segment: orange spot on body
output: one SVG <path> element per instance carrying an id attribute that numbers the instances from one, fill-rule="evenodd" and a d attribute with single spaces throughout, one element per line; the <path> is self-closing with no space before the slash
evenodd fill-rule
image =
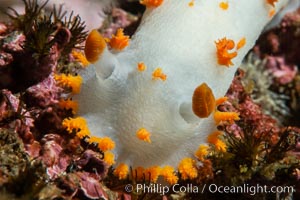
<path id="1" fill-rule="evenodd" d="M 246 39 L 244 36 L 237 44 L 236 49 L 238 50 L 242 48 L 242 46 L 243 48 L 246 43 Z"/>
<path id="2" fill-rule="evenodd" d="M 139 139 L 149 143 L 151 143 L 151 141 L 150 136 L 151 136 L 150 132 L 149 132 L 144 128 L 142 128 L 138 130 L 136 134 L 136 135 L 138 138 Z"/>
<path id="3" fill-rule="evenodd" d="M 152 75 L 152 79 L 155 80 L 160 79 L 164 81 L 167 79 L 167 75 L 163 73 L 161 68 L 157 68 L 153 71 Z"/>
<path id="4" fill-rule="evenodd" d="M 221 2 L 219 3 L 219 7 L 224 10 L 227 10 L 229 7 L 228 1 L 224 2 Z"/>
<path id="5" fill-rule="evenodd" d="M 217 53 L 218 62 L 220 65 L 224 65 L 228 67 L 234 64 L 232 62 L 231 60 L 237 56 L 237 52 L 231 52 L 231 53 L 228 51 L 233 49 L 235 45 L 234 41 L 225 37 L 215 42 L 217 51 L 216 53 Z"/>
<path id="6" fill-rule="evenodd" d="M 141 71 L 145 71 L 147 67 L 146 66 L 143 62 L 138 63 L 138 66 L 137 67 L 138 71 L 143 72 Z"/>
<path id="7" fill-rule="evenodd" d="M 163 0 L 140 0 L 140 2 L 141 4 L 146 6 L 147 7 L 156 7 L 160 6 L 163 2 Z"/>
<path id="8" fill-rule="evenodd" d="M 86 58 L 89 62 L 94 63 L 98 60 L 104 51 L 106 47 L 106 43 L 105 40 L 99 32 L 95 29 L 91 31 L 86 40 L 85 48 L 84 50 Z"/>
<path id="9" fill-rule="evenodd" d="M 108 43 L 112 49 L 117 50 L 119 51 L 124 49 L 124 48 L 128 46 L 129 42 L 129 36 L 124 35 L 123 31 L 124 30 L 120 28 L 119 30 L 118 28 L 116 35 L 113 35 L 111 39 L 109 39 Z"/>
<path id="10" fill-rule="evenodd" d="M 279 1 L 277 0 L 266 0 L 268 4 L 273 5 L 271 6 L 275 7 L 275 3 Z"/>
<path id="11" fill-rule="evenodd" d="M 193 1 L 195 0 L 193 0 L 189 2 L 188 5 L 189 7 L 193 7 L 195 2 Z"/>
<path id="12" fill-rule="evenodd" d="M 271 9 L 269 12 L 269 14 L 268 14 L 271 19 L 276 13 L 276 10 L 275 9 Z"/>
<path id="13" fill-rule="evenodd" d="M 215 98 L 211 89 L 211 88 L 208 87 L 206 83 L 203 83 L 195 89 L 192 99 L 192 107 L 194 114 L 201 118 L 205 118 L 209 116 L 213 111 L 215 108 Z"/>

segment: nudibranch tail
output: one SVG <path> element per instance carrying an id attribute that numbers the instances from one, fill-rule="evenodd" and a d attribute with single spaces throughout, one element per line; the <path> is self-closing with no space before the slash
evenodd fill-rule
<path id="1" fill-rule="evenodd" d="M 215 108 L 215 98 L 212 91 L 205 82 L 195 89 L 192 99 L 192 107 L 194 114 L 201 118 L 205 118 L 209 116 L 213 111 Z"/>
<path id="2" fill-rule="evenodd" d="M 106 43 L 104 37 L 95 29 L 91 31 L 86 40 L 85 49 L 84 49 L 87 60 L 91 63 L 95 63 L 100 57 L 103 53 L 106 47 Z"/>

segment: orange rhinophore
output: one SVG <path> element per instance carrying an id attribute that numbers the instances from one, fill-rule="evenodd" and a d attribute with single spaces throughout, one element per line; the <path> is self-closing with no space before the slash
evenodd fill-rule
<path id="1" fill-rule="evenodd" d="M 266 0 L 268 4 L 272 5 L 274 7 L 276 2 L 278 2 L 278 0 Z"/>
<path id="2" fill-rule="evenodd" d="M 235 45 L 234 41 L 225 37 L 215 42 L 217 51 L 217 56 L 218 62 L 220 65 L 224 65 L 228 67 L 232 65 L 233 65 L 232 61 L 230 60 L 237 56 L 237 52 L 234 52 L 230 53 L 229 50 L 232 50 L 235 46 Z"/>
<path id="3" fill-rule="evenodd" d="M 95 29 L 91 31 L 91 32 L 88 36 L 86 42 L 84 51 L 86 57 L 89 62 L 94 63 L 98 60 L 104 51 L 105 47 L 106 49 L 106 44 L 105 40 L 99 32 Z"/>
<path id="4" fill-rule="evenodd" d="M 224 10 L 227 10 L 229 7 L 228 1 L 224 2 L 221 2 L 219 3 L 219 7 Z"/>
<path id="5" fill-rule="evenodd" d="M 236 49 L 238 50 L 242 48 L 242 46 L 243 48 L 246 43 L 246 39 L 244 36 L 237 44 Z"/>
<path id="6" fill-rule="evenodd" d="M 129 36 L 124 35 L 123 29 L 119 28 L 117 31 L 116 35 L 113 35 L 111 39 L 108 39 L 108 43 L 112 49 L 117 50 L 119 51 L 124 49 L 124 48 L 128 46 L 129 42 Z"/>
<path id="7" fill-rule="evenodd" d="M 229 123 L 233 123 L 235 120 L 239 120 L 240 119 L 239 117 L 239 113 L 235 112 L 224 112 L 216 111 L 214 114 L 214 119 L 216 123 L 217 124 L 218 124 L 223 121 L 229 121 Z"/>
<path id="8" fill-rule="evenodd" d="M 208 86 L 206 83 L 203 83 L 195 89 L 192 99 L 192 107 L 194 114 L 201 118 L 205 118 L 207 117 L 214 111 L 215 107 L 215 98 L 212 91 Z"/>
<path id="9" fill-rule="evenodd" d="M 156 7 L 160 6 L 163 2 L 163 0 L 140 0 L 140 2 L 141 4 L 146 6 L 147 7 Z"/>

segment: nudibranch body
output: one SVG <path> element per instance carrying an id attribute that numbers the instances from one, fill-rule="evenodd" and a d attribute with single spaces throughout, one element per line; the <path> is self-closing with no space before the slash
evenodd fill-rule
<path id="1" fill-rule="evenodd" d="M 116 155 L 116 163 L 124 163 L 134 167 L 139 166 L 148 167 L 156 165 L 160 166 L 167 165 L 176 166 L 183 158 L 192 157 L 199 146 L 207 141 L 207 136 L 217 128 L 212 114 L 205 118 L 200 118 L 195 115 L 192 108 L 192 99 L 195 88 L 205 82 L 211 89 L 216 98 L 224 96 L 232 80 L 236 70 L 245 55 L 252 46 L 263 28 L 270 18 L 268 14 L 273 7 L 265 0 L 251 0 L 227 1 L 231 8 L 225 11 L 219 7 L 220 0 L 196 1 L 192 7 L 188 5 L 191 0 L 165 0 L 157 7 L 151 7 L 147 8 L 139 28 L 127 46 L 121 51 L 111 52 L 100 37 L 100 44 L 91 44 L 100 47 L 101 53 L 96 56 L 93 51 L 86 57 L 98 58 L 88 68 L 83 70 L 81 75 L 84 79 L 81 92 L 77 97 L 79 104 L 78 114 L 86 119 L 92 135 L 112 138 L 116 144 L 114 151 Z M 240 44 L 231 48 L 233 43 L 225 44 L 218 53 L 216 42 L 222 40 L 222 37 Z M 274 3 L 274 10 L 279 10 L 288 0 L 281 0 Z M 121 179 L 127 168 L 117 171 Z M 225 57 L 225 63 L 218 62 L 218 55 Z"/>

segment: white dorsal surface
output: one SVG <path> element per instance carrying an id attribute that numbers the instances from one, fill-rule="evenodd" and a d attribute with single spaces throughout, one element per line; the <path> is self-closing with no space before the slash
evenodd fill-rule
<path id="1" fill-rule="evenodd" d="M 270 19 L 269 12 L 274 8 L 264 0 L 228 0 L 229 7 L 226 11 L 219 7 L 220 0 L 196 0 L 193 7 L 187 5 L 191 0 L 165 0 L 162 5 L 156 8 L 147 8 L 139 28 L 126 49 L 118 53 L 105 52 L 97 62 L 88 67 L 82 74 L 85 79 L 81 90 L 81 94 L 76 97 L 79 102 L 79 114 L 87 119 L 92 134 L 102 137 L 107 136 L 112 138 L 116 143 L 117 162 L 124 162 L 132 166 L 172 165 L 176 166 L 179 160 L 185 157 L 193 157 L 193 153 L 201 143 L 205 143 L 207 135 L 217 129 L 212 116 L 201 120 L 193 114 L 191 107 L 192 96 L 195 88 L 204 82 L 211 88 L 216 98 L 224 96 L 231 83 L 237 68 L 246 54 L 252 47 L 263 29 Z M 244 37 L 247 39 L 244 47 L 237 51 L 238 55 L 232 59 L 233 65 L 229 67 L 218 64 L 217 59 L 215 41 L 225 37 L 231 39 L 236 43 Z M 143 127 L 151 133 L 151 144 L 136 138 L 136 131 Z M 152 80 L 152 72 L 159 66 L 167 76 L 166 80 Z M 286 4 L 288 0 L 279 0 L 275 5 L 276 12 Z M 147 68 L 144 72 L 137 71 L 137 62 L 144 62 Z"/>

